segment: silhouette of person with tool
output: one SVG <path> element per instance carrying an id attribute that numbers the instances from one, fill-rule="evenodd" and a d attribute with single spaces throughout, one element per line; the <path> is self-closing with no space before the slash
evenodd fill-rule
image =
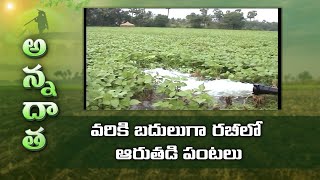
<path id="1" fill-rule="evenodd" d="M 24 25 L 25 26 L 33 21 L 34 21 L 38 23 L 38 28 L 39 34 L 42 34 L 45 29 L 49 29 L 47 20 L 46 13 L 44 11 L 40 10 L 38 10 L 38 16 L 33 19 Z"/>

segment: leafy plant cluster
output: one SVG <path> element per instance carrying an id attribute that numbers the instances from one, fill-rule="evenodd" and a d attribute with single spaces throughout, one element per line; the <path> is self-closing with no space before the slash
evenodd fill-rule
<path id="1" fill-rule="evenodd" d="M 181 81 L 168 79 L 160 83 L 149 75 L 145 74 L 142 70 L 158 68 L 172 69 L 193 74 L 200 78 L 208 80 L 219 78 L 224 79 L 228 78 L 237 81 L 270 85 L 278 78 L 278 60 L 277 33 L 270 32 L 239 31 L 196 29 L 172 29 L 150 28 L 123 28 L 101 27 L 87 27 L 87 96 L 87 109 L 128 109 L 136 105 L 141 105 L 143 101 L 149 101 L 154 109 L 212 109 L 214 102 L 202 87 L 192 91 L 181 91 L 181 87 L 185 85 Z"/>
<path id="2" fill-rule="evenodd" d="M 274 80 L 278 79 L 278 60 L 277 33 L 271 32 L 236 31 L 216 30 L 200 30 L 188 29 L 184 30 L 168 29 L 163 30 L 154 28 L 148 32 L 144 32 L 145 28 L 141 30 L 142 35 L 135 31 L 140 31 L 140 28 L 133 30 L 134 36 L 126 36 L 127 40 L 132 42 L 132 46 L 125 47 L 130 49 L 130 53 L 122 56 L 129 61 L 135 61 L 140 68 L 152 68 L 159 67 L 170 68 L 185 72 L 191 73 L 198 72 L 198 74 L 208 80 L 219 78 L 230 79 L 243 82 L 254 83 L 262 83 L 271 85 Z M 142 38 L 144 42 L 153 42 L 151 43 L 139 43 L 138 39 Z M 115 44 L 119 49 L 124 48 L 119 46 Z M 156 33 L 153 35 L 149 33 Z"/>
<path id="3" fill-rule="evenodd" d="M 87 91 L 88 95 L 87 100 L 87 108 L 90 110 L 96 110 L 101 109 L 105 110 L 114 109 L 120 110 L 121 109 L 127 109 L 134 105 L 140 104 L 140 101 L 133 98 L 135 95 L 153 87 L 153 80 L 152 76 L 143 73 L 140 69 L 136 67 L 121 61 L 114 60 L 112 63 L 101 61 L 96 62 L 90 61 L 88 62 Z"/>
<path id="4" fill-rule="evenodd" d="M 186 85 L 186 84 L 182 82 L 169 80 L 166 80 L 162 83 L 161 83 L 157 89 L 157 93 L 165 94 L 166 95 L 164 99 L 157 102 L 152 105 L 157 109 L 183 110 L 200 110 L 198 109 L 204 110 L 213 109 L 213 108 L 215 104 L 212 97 L 205 92 L 205 87 L 204 85 L 200 85 L 197 89 L 189 90 L 185 90 L 183 91 L 179 88 Z"/>

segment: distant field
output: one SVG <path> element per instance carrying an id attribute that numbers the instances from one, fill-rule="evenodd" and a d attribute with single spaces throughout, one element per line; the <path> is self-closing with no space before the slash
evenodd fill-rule
<path id="1" fill-rule="evenodd" d="M 277 32 L 247 31 L 242 31 L 203 29 L 145 28 L 93 27 L 87 27 L 87 89 L 88 95 L 87 100 L 87 106 L 90 109 L 125 109 L 144 100 L 141 96 L 145 96 L 146 94 L 141 95 L 141 92 L 148 90 L 155 84 L 154 80 L 142 72 L 143 69 L 163 68 L 168 69 L 172 69 L 192 74 L 200 79 L 209 80 L 219 78 L 251 83 L 260 83 L 270 85 L 277 84 L 278 68 L 278 41 Z M 206 102 L 204 96 L 188 109 L 211 109 L 212 102 Z M 182 99 L 173 90 L 169 92 L 160 92 L 166 94 L 169 98 Z M 171 109 L 167 102 L 163 102 L 160 106 L 160 109 Z M 278 103 L 274 103 L 272 109 L 276 109 Z M 184 86 L 180 84 L 171 84 L 171 86 Z M 177 106 L 176 101 L 168 103 Z M 199 108 L 203 106 L 203 102 L 207 103 L 205 108 Z M 120 92 L 121 96 L 114 96 Z M 178 105 L 184 105 L 179 102 Z"/>
<path id="2" fill-rule="evenodd" d="M 162 67 L 172 68 L 192 72 L 200 69 L 200 74 L 209 78 L 215 78 L 219 76 L 222 78 L 231 78 L 237 80 L 248 82 L 269 82 L 270 85 L 273 79 L 277 79 L 278 57 L 278 41 L 277 32 L 220 30 L 208 29 L 156 28 L 136 28 L 88 27 L 87 34 L 88 59 L 96 60 L 101 59 L 108 61 L 123 60 L 143 68 Z"/>

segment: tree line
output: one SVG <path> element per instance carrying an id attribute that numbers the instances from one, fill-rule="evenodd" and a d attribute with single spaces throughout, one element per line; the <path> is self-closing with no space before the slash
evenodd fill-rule
<path id="1" fill-rule="evenodd" d="M 289 74 L 284 75 L 284 82 L 306 82 L 319 81 L 320 79 L 314 79 L 312 75 L 307 71 L 304 71 L 300 73 L 296 76 Z"/>
<path id="2" fill-rule="evenodd" d="M 171 8 L 167 8 L 167 15 L 160 15 L 162 14 L 155 15 L 150 11 L 146 11 L 145 8 L 132 8 L 128 9 L 114 8 L 88 8 L 86 16 L 86 26 L 118 26 L 122 23 L 129 21 L 128 22 L 132 23 L 136 26 L 141 27 L 164 27 L 187 28 L 189 27 L 194 28 L 226 29 L 238 29 L 257 30 L 278 31 L 278 22 L 270 22 L 264 21 L 260 22 L 253 19 L 258 15 L 256 11 L 249 11 L 246 15 L 246 19 L 244 14 L 241 9 L 237 9 L 234 11 L 227 11 L 224 13 L 221 9 L 216 8 L 211 11 L 207 8 L 202 8 L 198 10 L 202 13 L 200 14 L 192 13 L 188 15 L 184 18 L 168 18 L 170 13 Z"/>

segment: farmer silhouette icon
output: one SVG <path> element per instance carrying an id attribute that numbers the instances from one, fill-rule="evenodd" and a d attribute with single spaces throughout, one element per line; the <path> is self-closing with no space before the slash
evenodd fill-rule
<path id="1" fill-rule="evenodd" d="M 40 10 L 38 10 L 38 16 L 33 19 L 24 25 L 25 26 L 34 21 L 38 23 L 38 28 L 39 34 L 42 34 L 45 29 L 49 29 L 48 23 L 47 20 L 46 13 L 44 11 Z"/>

